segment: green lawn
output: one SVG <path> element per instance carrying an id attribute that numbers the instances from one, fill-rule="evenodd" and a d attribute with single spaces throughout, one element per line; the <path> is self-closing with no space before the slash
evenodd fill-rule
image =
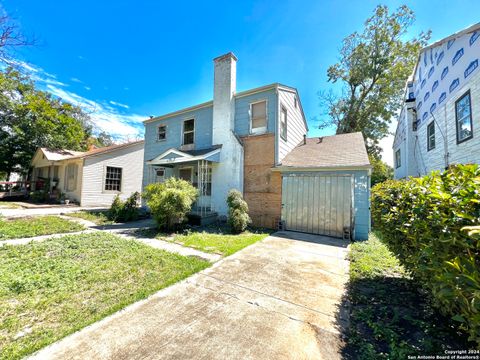
<path id="1" fill-rule="evenodd" d="M 96 211 L 92 210 L 90 211 L 86 210 L 82 210 L 82 211 L 73 212 L 68 214 L 68 216 L 79 218 L 90 221 L 98 225 L 107 225 L 114 224 L 114 222 L 108 219 L 107 215 L 108 211 Z"/>
<path id="2" fill-rule="evenodd" d="M 248 231 L 234 235 L 228 232 L 228 228 L 218 227 L 207 227 L 194 230 L 189 230 L 182 234 L 167 234 L 159 232 L 153 229 L 145 230 L 141 230 L 137 235 L 149 237 L 154 237 L 158 239 L 173 242 L 202 251 L 210 253 L 216 253 L 224 256 L 228 256 L 250 245 L 267 237 L 269 233 L 265 231 L 252 232 Z"/>
<path id="3" fill-rule="evenodd" d="M 124 307 L 209 266 L 208 262 L 192 257 L 185 257 L 149 247 L 137 242 L 117 237 L 111 234 L 98 232 L 89 234 L 73 235 L 20 246 L 5 246 L 0 248 L 0 359 L 18 359 L 35 351 Z"/>
<path id="4" fill-rule="evenodd" d="M 22 208 L 22 206 L 14 202 L 4 201 L 0 201 L 0 209 L 13 209 Z"/>
<path id="5" fill-rule="evenodd" d="M 8 220 L 0 219 L 0 240 L 4 240 L 18 238 L 22 238 L 61 233 L 80 231 L 84 229 L 83 225 L 55 216 L 44 216 L 38 217 L 21 218 Z"/>
<path id="6" fill-rule="evenodd" d="M 432 306 L 430 298 L 406 272 L 395 257 L 379 239 L 375 234 L 371 234 L 369 240 L 364 242 L 357 242 L 351 245 L 350 258 L 350 281 L 345 299 L 351 302 L 350 327 L 346 333 L 345 359 L 405 359 L 410 355 L 444 354 L 444 349 L 464 349 L 473 348 L 473 344 L 467 344 L 466 340 L 467 336 L 457 332 L 450 320 L 444 317 Z"/>

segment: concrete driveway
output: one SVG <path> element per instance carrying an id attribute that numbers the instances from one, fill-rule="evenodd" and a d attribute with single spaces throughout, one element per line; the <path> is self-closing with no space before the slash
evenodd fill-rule
<path id="1" fill-rule="evenodd" d="M 348 278 L 348 264 L 345 258 L 347 251 L 346 244 L 337 239 L 283 231 L 218 262 L 210 268 L 151 296 L 42 350 L 33 356 L 37 359 L 340 359 L 341 328 L 346 325 L 345 310 L 341 303 L 345 283 Z"/>

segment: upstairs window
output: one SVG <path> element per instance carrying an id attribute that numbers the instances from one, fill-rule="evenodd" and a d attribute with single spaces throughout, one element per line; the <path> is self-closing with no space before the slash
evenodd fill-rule
<path id="1" fill-rule="evenodd" d="M 265 132 L 267 127 L 266 105 L 266 101 L 259 101 L 261 102 L 251 103 L 251 132 L 256 133 Z"/>
<path id="2" fill-rule="evenodd" d="M 401 153 L 399 148 L 395 153 L 395 167 L 397 168 L 401 167 Z"/>
<path id="3" fill-rule="evenodd" d="M 116 167 L 112 167 L 108 166 L 106 167 L 105 184 L 105 188 L 104 186 L 105 191 L 115 191 L 120 192 L 121 190 L 122 174 L 122 168 Z"/>
<path id="4" fill-rule="evenodd" d="M 157 141 L 162 141 L 166 140 L 166 125 L 159 125 L 157 129 Z"/>
<path id="5" fill-rule="evenodd" d="M 468 90 L 460 99 L 456 101 L 455 105 L 456 121 L 457 143 L 460 143 L 464 141 L 468 140 L 473 137 L 472 119 L 471 102 L 470 93 Z"/>
<path id="6" fill-rule="evenodd" d="M 427 150 L 429 151 L 435 148 L 435 124 L 433 120 L 428 126 L 427 129 Z"/>
<path id="7" fill-rule="evenodd" d="M 280 118 L 280 135 L 283 140 L 287 141 L 287 112 L 286 108 L 282 107 Z"/>
<path id="8" fill-rule="evenodd" d="M 184 121 L 183 126 L 183 145 L 187 145 L 194 144 L 194 129 L 195 125 L 194 123 L 194 119 L 192 119 Z"/>

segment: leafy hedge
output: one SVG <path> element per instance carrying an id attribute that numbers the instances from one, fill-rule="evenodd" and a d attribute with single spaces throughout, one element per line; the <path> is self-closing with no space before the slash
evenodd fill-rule
<path id="1" fill-rule="evenodd" d="M 381 231 L 383 239 L 392 252 L 396 254 L 402 263 L 432 294 L 435 302 L 441 311 L 450 316 L 470 335 L 470 340 L 476 341 L 480 345 L 480 234 L 467 227 L 480 225 L 480 169 L 478 165 L 457 165 L 442 173 L 433 173 L 429 176 L 401 181 L 390 180 L 375 186 L 372 190 L 372 217 L 376 228 Z"/>

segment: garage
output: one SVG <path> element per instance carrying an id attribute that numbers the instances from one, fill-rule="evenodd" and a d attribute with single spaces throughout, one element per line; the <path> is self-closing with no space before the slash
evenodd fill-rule
<path id="1" fill-rule="evenodd" d="M 292 173 L 282 176 L 282 217 L 286 230 L 290 230 L 350 239 L 352 228 L 353 176 L 349 175 L 325 175 L 320 173 L 300 174 Z"/>
<path id="2" fill-rule="evenodd" d="M 370 228 L 370 183 L 371 167 L 361 133 L 352 133 L 318 138 L 307 138 L 290 152 L 274 170 L 281 172 L 282 180 L 282 190 L 281 227 L 286 230 L 324 235 L 349 240 L 360 240 L 367 239 Z"/>

